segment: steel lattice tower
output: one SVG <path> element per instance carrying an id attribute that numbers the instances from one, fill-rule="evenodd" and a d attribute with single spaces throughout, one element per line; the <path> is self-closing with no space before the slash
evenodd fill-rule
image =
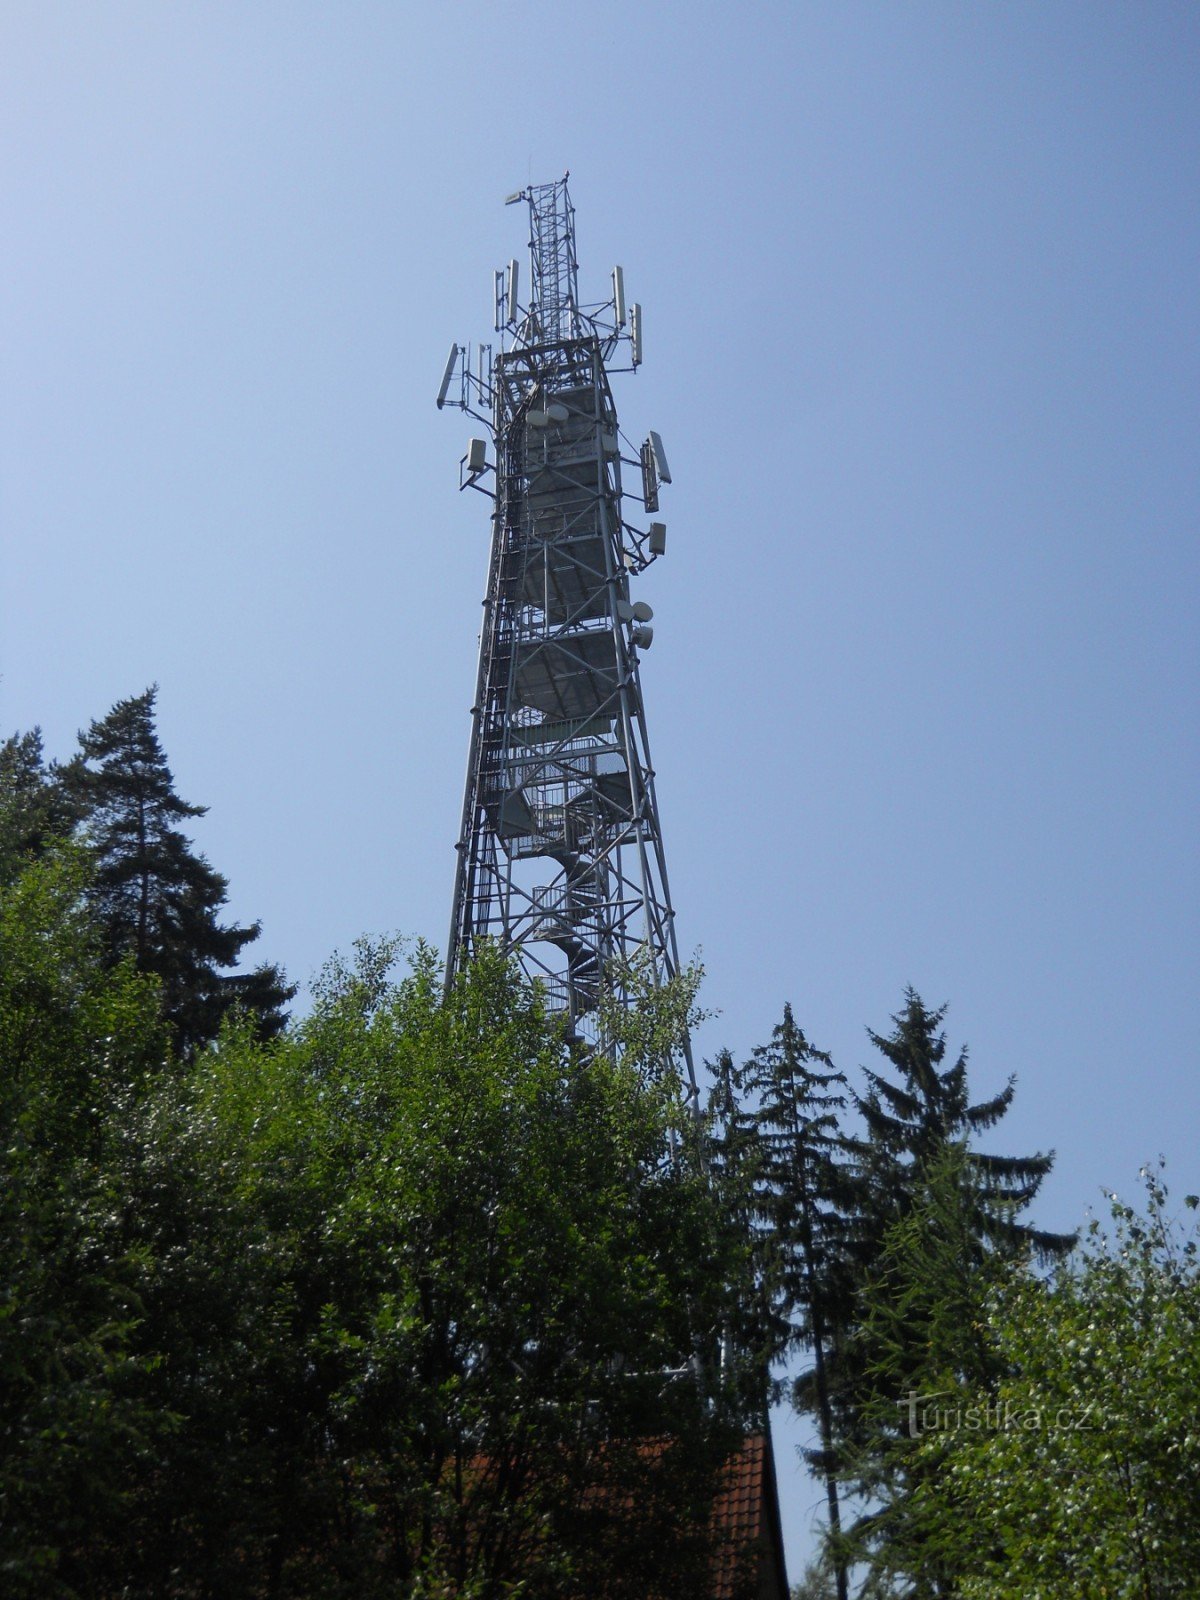
<path id="1" fill-rule="evenodd" d="M 481 939 L 493 939 L 517 951 L 525 973 L 544 984 L 549 1008 L 566 1015 L 575 1034 L 597 1041 L 596 1007 L 602 981 L 621 999 L 626 963 L 641 961 L 656 984 L 679 972 L 679 963 L 638 664 L 651 641 L 650 608 L 632 597 L 631 582 L 665 549 L 665 526 L 654 521 L 641 531 L 623 518 L 622 465 L 640 469 L 640 506 L 657 513 L 659 485 L 671 481 L 660 439 L 651 433 L 637 455 L 624 456 L 608 372 L 635 369 L 641 360 L 641 307 L 626 308 L 621 268 L 613 269 L 611 299 L 584 307 L 578 298 L 574 216 L 565 178 L 508 197 L 529 207 L 531 284 L 528 305 L 520 304 L 518 262 L 495 275 L 497 348 L 452 346 L 438 399 L 476 416 L 491 438 L 471 440 L 461 466 L 460 487 L 473 487 L 493 497 L 492 539 L 450 928 L 447 979 Z"/>

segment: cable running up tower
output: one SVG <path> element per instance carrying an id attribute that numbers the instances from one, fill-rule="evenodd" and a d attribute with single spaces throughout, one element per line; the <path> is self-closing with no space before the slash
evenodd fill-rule
<path id="1" fill-rule="evenodd" d="M 493 498 L 492 537 L 450 930 L 448 976 L 483 938 L 516 950 L 527 976 L 542 981 L 550 1009 L 566 1015 L 575 1035 L 600 1043 L 595 1013 L 602 982 L 624 1000 L 620 973 L 642 952 L 655 984 L 678 973 L 679 962 L 641 690 L 640 659 L 652 642 L 651 608 L 632 594 L 632 583 L 665 549 L 665 524 L 654 521 L 642 530 L 623 520 L 622 465 L 640 472 L 641 505 L 652 515 L 670 475 L 660 438 L 651 432 L 637 456 L 623 455 L 608 367 L 619 356 L 629 371 L 641 364 L 641 307 L 626 308 L 622 270 L 614 268 L 609 301 L 580 305 L 573 206 L 564 179 L 518 191 L 505 202 L 528 204 L 531 295 L 522 306 L 518 262 L 495 274 L 497 348 L 452 346 L 438 398 L 478 418 L 490 437 L 471 439 L 460 468 L 460 488 L 475 488 Z"/>

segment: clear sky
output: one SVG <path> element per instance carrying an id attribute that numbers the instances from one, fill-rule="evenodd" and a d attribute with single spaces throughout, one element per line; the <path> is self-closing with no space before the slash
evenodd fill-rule
<path id="1" fill-rule="evenodd" d="M 186 4 L 9 0 L 0 11 L 2 683 L 3 732 L 40 723 L 53 755 L 115 700 L 160 683 L 160 729 L 183 796 L 212 808 L 195 837 L 231 883 L 233 915 L 264 921 L 259 950 L 301 980 L 364 930 L 445 938 L 487 549 L 487 503 L 455 488 L 468 424 L 432 405 L 449 343 L 489 337 L 491 270 L 525 247 L 525 217 L 505 193 L 571 170 L 585 299 L 602 299 L 614 261 L 646 314 L 646 366 L 616 389 L 626 433 L 662 432 L 676 481 L 663 495 L 670 550 L 641 586 L 657 617 L 642 675 L 681 942 L 707 966 L 705 1053 L 763 1042 L 788 999 L 809 1035 L 854 1072 L 911 982 L 970 1046 L 978 1098 L 1018 1073 L 1017 1102 L 989 1144 L 1003 1153 L 1058 1149 L 1036 1220 L 1065 1229 L 1161 1150 L 1179 1186 L 1197 1186 L 1197 516 L 1200 13 L 1192 3 L 632 3 L 247 0 Z M 794 1463 L 789 1430 L 779 1446 L 794 1577 L 819 1490 Z"/>

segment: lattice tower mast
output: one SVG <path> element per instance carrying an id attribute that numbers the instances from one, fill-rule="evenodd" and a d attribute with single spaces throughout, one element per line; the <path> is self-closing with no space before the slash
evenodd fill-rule
<path id="1" fill-rule="evenodd" d="M 621 978 L 629 963 L 641 962 L 652 982 L 661 984 L 680 969 L 642 694 L 639 661 L 652 642 L 651 608 L 632 594 L 634 581 L 665 549 L 665 524 L 637 527 L 624 519 L 624 503 L 635 498 L 649 515 L 658 511 L 659 486 L 671 480 L 660 438 L 652 432 L 635 456 L 624 454 L 608 375 L 641 364 L 641 310 L 626 304 L 621 268 L 613 270 L 611 299 L 591 306 L 579 303 L 573 208 L 565 178 L 509 196 L 529 207 L 531 292 L 522 305 L 517 261 L 495 275 L 497 348 L 452 346 L 437 403 L 457 405 L 484 424 L 489 438 L 471 440 L 460 467 L 460 488 L 473 487 L 493 498 L 492 537 L 453 900 L 447 979 L 483 938 L 516 950 L 526 974 L 544 984 L 549 1008 L 567 1016 L 575 1035 L 601 1045 L 596 1009 L 602 983 L 624 1002 L 634 998 Z M 622 466 L 638 469 L 641 495 L 622 494 Z"/>

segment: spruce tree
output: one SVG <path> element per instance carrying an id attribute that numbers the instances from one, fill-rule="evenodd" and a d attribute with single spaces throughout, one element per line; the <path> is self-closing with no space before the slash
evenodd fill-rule
<path id="1" fill-rule="evenodd" d="M 260 925 L 223 925 L 217 918 L 227 899 L 227 881 L 194 849 L 179 825 L 206 814 L 206 809 L 180 799 L 155 728 L 156 686 L 137 696 L 118 702 L 107 716 L 80 734 L 80 756 L 62 774 L 79 807 L 96 865 L 91 900 L 105 932 L 110 959 L 131 955 L 138 970 L 156 975 L 162 986 L 164 1014 L 172 1026 L 178 1051 L 188 1059 L 214 1039 L 227 1012 L 236 1005 L 254 1016 L 260 1038 L 275 1036 L 286 1023 L 285 1005 L 294 993 L 278 967 L 265 964 L 248 973 L 229 972 L 260 932 Z"/>
<path id="2" fill-rule="evenodd" d="M 981 1251 L 975 1221 L 975 1189 L 963 1143 L 949 1143 L 915 1176 L 907 1212 L 888 1227 L 858 1297 L 858 1325 L 849 1343 L 865 1370 L 860 1380 L 856 1440 L 866 1441 L 846 1453 L 855 1495 L 866 1508 L 850 1532 L 853 1559 L 867 1574 L 860 1591 L 862 1597 L 895 1594 L 894 1580 L 903 1579 L 908 1600 L 937 1600 L 957 1594 L 957 1571 L 929 1537 L 927 1507 L 930 1497 L 950 1506 L 955 1486 L 941 1476 L 941 1463 L 933 1450 L 918 1454 L 914 1441 L 922 1427 L 938 1425 L 938 1406 L 947 1396 L 967 1394 L 976 1408 L 975 1425 L 994 1397 L 1002 1371 L 987 1331 L 989 1294 L 1008 1272 L 1023 1270 L 997 1251 Z M 948 1409 L 948 1428 L 957 1425 Z"/>
<path id="3" fill-rule="evenodd" d="M 841 1557 L 838 1434 L 832 1378 L 837 1343 L 846 1326 L 853 1293 L 845 1205 L 847 1199 L 838 1116 L 845 1103 L 845 1080 L 826 1053 L 810 1045 L 788 1005 L 767 1046 L 757 1048 L 744 1066 L 736 1069 L 727 1053 L 718 1063 L 713 1105 L 723 1131 L 717 1155 L 725 1167 L 740 1170 L 760 1234 L 761 1281 L 776 1330 L 776 1348 L 781 1356 L 800 1349 L 811 1354 L 812 1366 L 790 1382 L 792 1405 L 816 1418 L 821 1448 L 807 1453 L 810 1465 L 824 1479 L 838 1600 L 847 1600 L 847 1573 Z"/>
<path id="4" fill-rule="evenodd" d="M 898 1081 L 866 1068 L 867 1093 L 853 1097 L 866 1126 L 866 1140 L 855 1143 L 860 1166 L 860 1205 L 884 1225 L 906 1213 L 917 1183 L 955 1142 L 965 1146 L 965 1170 L 971 1180 L 974 1232 L 979 1245 L 1014 1253 L 1031 1253 L 1044 1263 L 1058 1259 L 1072 1248 L 1076 1236 L 1044 1232 L 1016 1218 L 1034 1200 L 1054 1161 L 1053 1151 L 1015 1158 L 983 1153 L 971 1147 L 975 1136 L 995 1125 L 1009 1109 L 1015 1092 L 1015 1076 L 996 1097 L 971 1105 L 968 1092 L 968 1052 L 964 1045 L 950 1066 L 943 1069 L 948 1044 L 942 1026 L 948 1007 L 929 1010 L 912 987 L 905 990 L 905 1007 L 893 1017 L 894 1031 L 886 1036 L 868 1030 L 869 1039 L 898 1072 Z"/>
<path id="5" fill-rule="evenodd" d="M 945 1006 L 931 1011 L 911 986 L 889 1036 L 867 1031 L 897 1075 L 865 1069 L 866 1093 L 853 1095 L 866 1132 L 849 1146 L 856 1174 L 851 1212 L 861 1270 L 851 1334 L 841 1349 L 836 1378 L 843 1432 L 844 1480 L 867 1509 L 849 1535 L 855 1559 L 868 1561 L 873 1575 L 863 1593 L 874 1593 L 875 1578 L 908 1573 L 913 1599 L 952 1593 L 945 1576 L 918 1571 L 921 1559 L 908 1542 L 915 1482 L 907 1472 L 901 1409 L 905 1395 L 929 1390 L 957 1376 L 984 1386 L 996 1376 L 981 1364 L 974 1337 L 986 1286 L 1001 1263 L 1031 1257 L 1049 1263 L 1069 1253 L 1076 1236 L 1046 1232 L 1020 1220 L 1052 1166 L 1053 1152 L 1010 1158 L 973 1149 L 974 1139 L 1000 1121 L 1013 1101 L 1015 1078 L 991 1099 L 971 1103 L 965 1046 L 946 1067 Z"/>
<path id="6" fill-rule="evenodd" d="M 759 1231 L 760 1270 L 777 1329 L 776 1352 L 810 1351 L 812 1365 L 791 1383 L 792 1406 L 816 1419 L 821 1445 L 808 1459 L 826 1480 L 830 1536 L 827 1550 L 839 1597 L 846 1596 L 848 1565 L 869 1560 L 873 1595 L 893 1553 L 891 1538 L 908 1524 L 898 1397 L 931 1378 L 931 1351 L 973 1354 L 971 1320 L 963 1325 L 962 1306 L 980 1306 L 995 1265 L 1028 1254 L 1052 1261 L 1070 1249 L 1074 1237 L 1043 1232 L 1020 1219 L 1051 1167 L 1052 1154 L 1010 1158 L 974 1150 L 975 1139 L 1001 1119 L 1013 1100 L 1014 1084 L 979 1104 L 969 1098 L 965 1049 L 946 1066 L 945 1007 L 931 1012 L 910 988 L 891 1035 L 868 1034 L 896 1073 L 868 1070 L 863 1093 L 848 1091 L 828 1055 L 810 1045 L 787 1008 L 769 1043 L 738 1069 L 727 1056 L 718 1062 L 713 1115 L 722 1132 L 717 1143 L 717 1170 L 739 1172 Z M 841 1490 L 856 1498 L 866 1511 L 843 1538 Z M 848 1094 L 865 1125 L 862 1136 L 848 1137 L 840 1120 Z"/>

